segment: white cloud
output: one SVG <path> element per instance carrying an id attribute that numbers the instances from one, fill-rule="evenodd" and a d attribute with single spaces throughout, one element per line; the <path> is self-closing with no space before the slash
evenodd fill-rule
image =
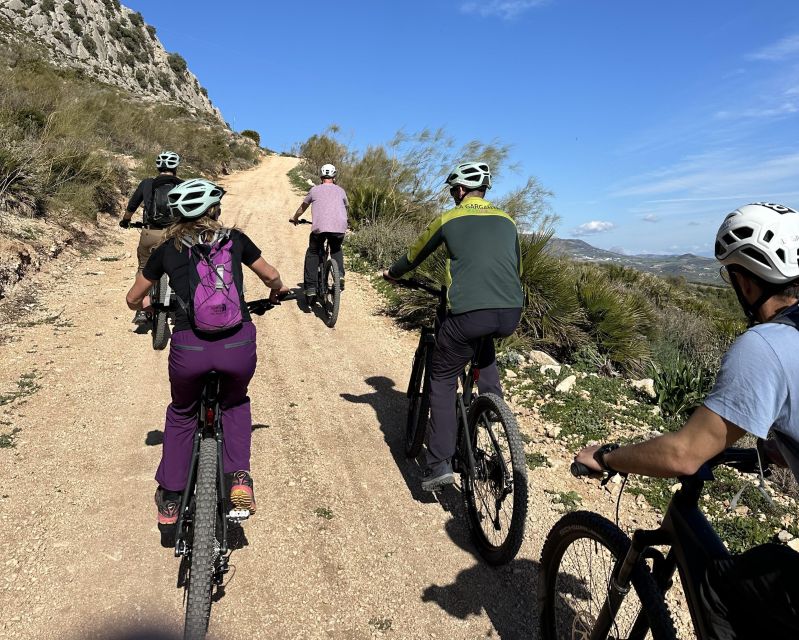
<path id="1" fill-rule="evenodd" d="M 524 12 L 547 3 L 550 0 L 492 0 L 481 2 L 472 1 L 463 3 L 460 8 L 463 13 L 472 13 L 484 16 L 498 16 L 504 19 L 512 19 Z"/>
<path id="2" fill-rule="evenodd" d="M 651 213 L 644 216 L 643 216 L 642 220 L 646 222 L 655 223 L 660 221 L 660 217 L 653 213 Z"/>
<path id="3" fill-rule="evenodd" d="M 592 221 L 582 224 L 575 228 L 573 232 L 575 236 L 579 236 L 590 235 L 607 232 L 615 228 L 615 224 L 608 221 Z"/>
<path id="4" fill-rule="evenodd" d="M 799 54 L 799 33 L 786 37 L 746 56 L 749 60 L 774 61 L 778 61 L 794 55 Z"/>

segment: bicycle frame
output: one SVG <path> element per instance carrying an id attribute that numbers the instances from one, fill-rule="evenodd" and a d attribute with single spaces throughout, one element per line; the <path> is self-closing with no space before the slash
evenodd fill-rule
<path id="1" fill-rule="evenodd" d="M 713 560 L 728 557 L 729 553 L 699 507 L 699 500 L 705 481 L 714 479 L 709 467 L 703 467 L 693 476 L 681 478 L 682 486 L 674 495 L 659 527 L 654 530 L 638 530 L 634 532 L 630 548 L 624 560 L 618 567 L 608 589 L 608 595 L 590 637 L 593 640 L 606 639 L 624 597 L 629 592 L 632 570 L 641 557 L 648 557 L 654 560 L 653 577 L 664 594 L 671 586 L 675 570 L 678 570 L 697 638 L 701 640 L 710 634 L 709 623 L 705 616 L 700 592 L 701 584 L 708 566 Z M 643 610 L 638 616 L 628 638 L 643 638 L 649 626 Z M 666 557 L 652 546 L 670 546 Z"/>
<path id="2" fill-rule="evenodd" d="M 178 557 L 190 554 L 191 550 L 188 540 L 188 518 L 190 514 L 190 507 L 193 497 L 199 457 L 200 442 L 205 438 L 215 438 L 217 447 L 217 466 L 219 509 L 222 531 L 219 554 L 219 567 L 215 575 L 217 582 L 228 569 L 228 553 L 227 518 L 223 508 L 225 491 L 222 454 L 223 434 L 219 399 L 220 377 L 217 372 L 213 371 L 207 374 L 200 404 L 197 429 L 194 434 L 192 455 L 186 487 L 182 495 L 176 531 L 175 556 Z"/>
<path id="3" fill-rule="evenodd" d="M 319 264 L 317 268 L 317 294 L 320 300 L 324 300 L 327 294 L 327 289 L 326 268 L 327 262 L 330 256 L 328 241 L 325 237 L 319 237 L 319 248 L 318 252 Z"/>

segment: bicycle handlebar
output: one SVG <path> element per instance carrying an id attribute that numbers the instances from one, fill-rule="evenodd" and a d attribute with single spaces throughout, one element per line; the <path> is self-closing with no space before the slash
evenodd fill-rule
<path id="1" fill-rule="evenodd" d="M 301 224 L 312 224 L 312 221 L 305 219 L 300 219 L 296 221 L 293 220 L 293 219 L 289 219 L 290 223 L 294 224 L 295 226 Z"/>
<path id="2" fill-rule="evenodd" d="M 442 296 L 443 288 L 431 285 L 416 279 L 409 278 L 407 279 L 400 279 L 390 281 L 399 286 L 411 289 L 422 290 L 435 296 Z"/>
<path id="3" fill-rule="evenodd" d="M 753 448 L 743 448 L 731 447 L 723 451 L 706 463 L 707 467 L 711 469 L 720 465 L 725 465 L 735 469 L 743 473 L 758 473 L 760 466 L 761 461 L 764 468 L 768 467 L 769 461 L 765 456 L 761 456 L 761 460 L 759 463 L 757 450 Z M 585 465 L 575 461 L 570 465 L 570 471 L 574 477 L 597 475 L 599 474 Z"/>
<path id="4" fill-rule="evenodd" d="M 278 302 L 273 302 L 268 298 L 259 299 L 246 302 L 248 311 L 257 315 L 263 315 L 266 311 L 270 310 L 279 305 L 284 301 L 292 300 L 296 300 L 296 293 L 292 292 L 279 297 Z"/>
<path id="5" fill-rule="evenodd" d="M 129 223 L 128 228 L 135 228 L 140 229 L 145 228 L 143 222 L 133 222 Z"/>

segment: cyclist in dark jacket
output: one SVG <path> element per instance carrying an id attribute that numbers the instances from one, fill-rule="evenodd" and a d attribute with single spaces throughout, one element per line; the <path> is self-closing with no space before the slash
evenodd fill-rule
<path id="1" fill-rule="evenodd" d="M 422 263 L 438 246 L 445 245 L 447 253 L 448 314 L 440 326 L 432 362 L 430 395 L 431 417 L 427 454 L 427 466 L 422 483 L 423 490 L 434 491 L 454 482 L 451 460 L 456 448 L 457 424 L 455 405 L 457 378 L 473 356 L 476 341 L 485 336 L 507 337 L 514 332 L 520 320 L 523 301 L 521 282 L 521 255 L 517 229 L 513 218 L 483 199 L 491 184 L 491 175 L 487 163 L 471 162 L 457 166 L 447 179 L 451 195 L 457 206 L 434 219 L 404 256 L 397 260 L 383 275 L 389 281 L 396 280 Z M 496 364 L 493 341 L 488 341 L 480 358 L 479 392 L 492 392 L 503 397 Z"/>
<path id="2" fill-rule="evenodd" d="M 170 225 L 154 220 L 153 214 L 154 200 L 153 196 L 159 187 L 173 187 L 182 182 L 176 175 L 180 160 L 179 154 L 171 151 L 164 151 L 156 157 L 155 163 L 159 173 L 155 178 L 148 178 L 140 182 L 130 199 L 126 208 L 126 212 L 119 223 L 120 227 L 127 229 L 133 215 L 140 205 L 144 204 L 143 225 L 137 250 L 138 266 L 138 272 L 142 271 L 152 251 L 162 242 L 166 228 Z M 141 310 L 135 314 L 133 322 L 139 324 L 147 321 L 147 315 Z"/>
<path id="3" fill-rule="evenodd" d="M 585 447 L 574 459 L 598 472 L 603 470 L 660 477 L 675 477 L 694 474 L 702 465 L 748 433 L 760 438 L 774 437 L 765 443 L 772 462 L 782 466 L 788 465 L 799 480 L 799 292 L 799 213 L 783 205 L 759 203 L 744 206 L 727 215 L 717 234 L 714 254 L 722 264 L 722 275 L 733 287 L 751 327 L 736 340 L 723 359 L 714 388 L 680 430 L 638 444 L 621 447 L 615 444 Z M 769 548 L 754 548 L 761 585 L 745 597 L 732 578 L 735 571 L 735 558 L 708 578 L 707 589 L 721 594 L 728 602 L 724 610 L 716 612 L 716 622 L 731 627 L 722 637 L 799 637 L 799 554 L 778 548 L 769 562 Z M 767 616 L 772 620 L 793 620 L 793 625 L 776 635 L 734 630 L 760 620 L 760 615 L 776 602 L 775 593 L 781 602 L 792 602 L 793 610 Z M 751 598 L 752 592 L 757 592 L 762 601 L 758 603 Z M 763 582 L 769 583 L 774 591 L 762 589 Z"/>

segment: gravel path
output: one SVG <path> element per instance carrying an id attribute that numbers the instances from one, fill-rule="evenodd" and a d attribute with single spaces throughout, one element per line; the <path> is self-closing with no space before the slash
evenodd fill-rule
<path id="1" fill-rule="evenodd" d="M 245 527 L 249 545 L 233 553 L 231 576 L 224 595 L 212 608 L 210 635 L 217 638 L 434 638 L 536 638 L 536 568 L 542 537 L 557 517 L 531 471 L 531 510 L 527 539 L 517 560 L 507 567 L 492 570 L 474 557 L 455 489 L 437 501 L 420 493 L 416 468 L 400 452 L 405 413 L 404 387 L 416 339 L 378 314 L 379 299 L 365 278 L 351 273 L 335 330 L 291 302 L 255 320 L 259 334 L 259 367 L 249 393 L 253 401 L 253 471 L 260 510 Z M 19 390 L 22 396 L 0 406 L 0 434 L 19 428 L 13 448 L 0 448 L 0 546 L 4 571 L 0 583 L 0 635 L 4 638 L 99 637 L 100 631 L 150 623 L 167 632 L 182 629 L 182 591 L 175 587 L 178 563 L 169 550 L 160 547 L 152 498 L 164 409 L 168 401 L 167 352 L 152 351 L 149 335 L 135 335 L 123 300 L 135 269 L 136 234 L 116 229 L 108 221 L 104 246 L 86 256 L 73 251 L 21 286 L 0 307 L 5 329 L 0 342 L 0 394 Z M 286 221 L 299 203 L 285 175 L 297 160 L 270 156 L 257 168 L 227 178 L 223 220 L 245 229 L 292 285 L 300 278 L 308 227 L 291 227 Z M 259 297 L 262 284 L 248 278 L 249 297 Z"/>

